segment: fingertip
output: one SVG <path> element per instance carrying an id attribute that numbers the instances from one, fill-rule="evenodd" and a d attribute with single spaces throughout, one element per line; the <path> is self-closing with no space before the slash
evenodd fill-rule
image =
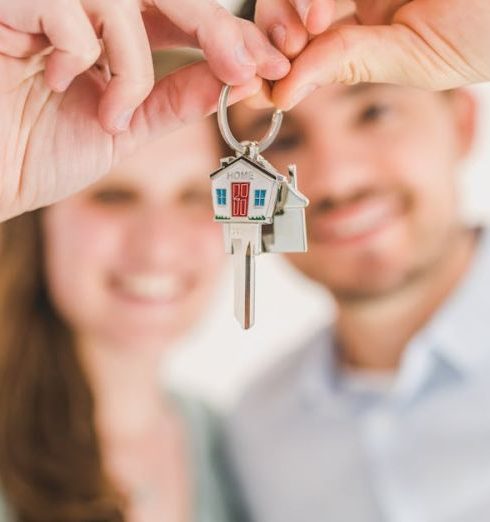
<path id="1" fill-rule="evenodd" d="M 309 38 L 307 31 L 304 26 L 298 23 L 295 27 L 290 27 L 287 33 L 287 36 L 283 51 L 286 57 L 291 60 L 296 58 L 305 48 L 308 44 Z"/>
<path id="2" fill-rule="evenodd" d="M 307 15 L 304 21 L 307 31 L 312 35 L 318 35 L 326 31 L 334 21 L 335 15 L 335 3 L 331 1 L 325 2 L 325 0 L 318 0 L 312 2 Z"/>
<path id="3" fill-rule="evenodd" d="M 231 103 L 235 103 L 244 99 L 256 96 L 262 90 L 264 82 L 261 77 L 255 76 L 251 80 L 244 84 L 239 86 L 235 86 L 231 91 L 230 100 Z"/>
<path id="4" fill-rule="evenodd" d="M 262 82 L 262 86 L 260 90 L 254 95 L 245 99 L 244 101 L 245 105 L 252 109 L 258 110 L 263 109 L 274 108 L 274 105 L 271 98 L 271 90 L 270 86 L 268 82 Z"/>
<path id="5" fill-rule="evenodd" d="M 104 95 L 99 105 L 98 112 L 99 121 L 106 132 L 112 135 L 120 134 L 129 130 L 132 118 L 136 109 L 132 108 L 128 108 L 119 104 L 116 105 L 113 100 Z"/>
<path id="6" fill-rule="evenodd" d="M 74 79 L 73 77 L 65 77 L 54 74 L 46 69 L 44 76 L 46 85 L 54 92 L 60 94 L 64 93 L 70 86 Z"/>
<path id="7" fill-rule="evenodd" d="M 279 82 L 274 88 L 272 92 L 272 101 L 277 108 L 284 111 L 288 111 L 292 109 L 302 101 L 316 91 L 320 86 L 314 83 L 298 84 L 299 85 L 292 84 L 292 85 L 285 82 Z"/>
<path id="8" fill-rule="evenodd" d="M 291 64 L 290 60 L 285 57 L 285 56 L 281 54 L 280 57 L 271 64 L 271 69 L 272 67 L 273 75 L 267 80 L 279 80 L 283 78 L 288 75 L 291 69 Z"/>

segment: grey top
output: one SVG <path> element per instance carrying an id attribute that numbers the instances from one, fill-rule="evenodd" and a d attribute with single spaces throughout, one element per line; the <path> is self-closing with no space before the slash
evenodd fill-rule
<path id="1" fill-rule="evenodd" d="M 226 423 L 230 460 L 254 522 L 488 522 L 490 517 L 490 239 L 485 232 L 473 262 L 463 281 L 425 328 L 416 335 L 407 346 L 399 370 L 387 376 L 345 374 L 338 366 L 332 326 L 325 329 L 261 377 L 244 397 Z"/>
<path id="2" fill-rule="evenodd" d="M 194 517 L 193 522 L 238 522 L 242 519 L 237 511 L 232 497 L 233 491 L 228 489 L 230 483 L 222 475 L 220 443 L 217 427 L 217 419 L 214 414 L 197 401 L 179 397 L 177 402 L 187 423 L 189 436 L 191 470 L 194 474 Z M 0 495 L 0 522 L 13 522 L 16 518 L 7 513 L 7 507 Z"/>

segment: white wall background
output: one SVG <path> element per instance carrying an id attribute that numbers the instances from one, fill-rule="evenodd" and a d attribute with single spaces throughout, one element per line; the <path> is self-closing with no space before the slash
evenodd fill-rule
<path id="1" fill-rule="evenodd" d="M 328 318 L 331 313 L 328 298 L 322 290 L 306 280 L 287 265 L 279 256 L 263 255 L 257 259 L 256 324 L 252 330 L 243 332 L 233 318 L 233 294 L 230 269 L 226 274 L 222 284 L 209 308 L 209 312 L 195 332 L 172 355 L 166 377 L 180 388 L 198 394 L 220 406 L 227 406 L 235 399 L 249 379 L 282 353 L 295 348 L 311 331 L 319 328 Z M 464 167 L 462 182 L 466 213 L 473 220 L 485 220 L 490 218 L 490 84 L 473 88 L 481 104 L 481 117 L 478 138 L 473 155 Z M 236 6 L 240 0 L 221 0 L 228 6 Z"/>

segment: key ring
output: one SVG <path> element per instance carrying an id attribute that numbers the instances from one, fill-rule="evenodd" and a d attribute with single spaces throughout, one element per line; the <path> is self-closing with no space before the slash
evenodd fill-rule
<path id="1" fill-rule="evenodd" d="M 224 140 L 232 149 L 241 154 L 245 154 L 248 147 L 237 140 L 230 129 L 228 117 L 228 98 L 231 88 L 229 85 L 224 85 L 220 95 L 218 107 L 218 125 Z M 260 153 L 267 149 L 273 142 L 276 138 L 279 132 L 283 118 L 283 112 L 280 110 L 276 110 L 272 116 L 272 120 L 271 125 L 267 133 L 257 145 L 258 152 Z"/>

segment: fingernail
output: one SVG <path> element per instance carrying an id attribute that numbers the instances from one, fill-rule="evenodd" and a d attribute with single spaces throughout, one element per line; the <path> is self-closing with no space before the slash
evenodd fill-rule
<path id="1" fill-rule="evenodd" d="M 318 85 L 311 84 L 307 84 L 298 89 L 292 97 L 291 100 L 292 100 L 288 110 L 292 108 L 298 104 L 303 100 L 310 95 L 316 90 L 318 89 Z"/>
<path id="2" fill-rule="evenodd" d="M 133 114 L 134 111 L 128 111 L 119 115 L 114 122 L 114 127 L 116 131 L 122 132 L 128 130 Z"/>
<path id="3" fill-rule="evenodd" d="M 311 0 L 295 0 L 295 4 L 298 12 L 303 23 L 306 27 L 307 23 L 308 16 L 311 6 Z"/>
<path id="4" fill-rule="evenodd" d="M 235 49 L 235 55 L 237 60 L 241 65 L 250 66 L 255 66 L 255 64 L 254 60 L 252 56 L 245 46 L 243 42 L 239 44 L 238 44 Z"/>
<path id="5" fill-rule="evenodd" d="M 286 28 L 280 24 L 276 24 L 271 28 L 269 32 L 270 38 L 273 44 L 278 48 L 282 50 L 285 48 L 287 32 L 286 34 Z"/>

